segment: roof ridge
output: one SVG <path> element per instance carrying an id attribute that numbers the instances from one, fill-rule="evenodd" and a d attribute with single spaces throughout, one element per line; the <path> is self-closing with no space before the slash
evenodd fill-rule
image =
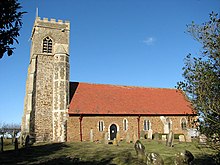
<path id="1" fill-rule="evenodd" d="M 131 85 L 133 86 L 129 85 L 125 85 L 111 84 L 103 84 L 99 83 L 85 82 L 77 82 L 75 83 L 84 84 L 95 85 L 110 86 L 119 87 L 130 88 L 128 87 L 133 88 L 139 88 L 150 89 L 154 89 L 169 90 L 179 90 L 175 88 L 168 88 L 154 87 L 141 86 L 137 86 L 133 85 L 135 86 Z"/>

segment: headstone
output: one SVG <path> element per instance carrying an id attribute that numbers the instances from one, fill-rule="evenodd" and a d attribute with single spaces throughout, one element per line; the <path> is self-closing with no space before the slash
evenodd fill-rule
<path id="1" fill-rule="evenodd" d="M 162 135 L 162 141 L 166 141 L 167 139 L 167 135 Z"/>
<path id="2" fill-rule="evenodd" d="M 0 139 L 0 151 L 3 152 L 3 135 Z"/>
<path id="3" fill-rule="evenodd" d="M 120 134 L 121 133 L 117 132 L 116 137 L 117 142 L 120 142 L 121 138 L 120 140 Z"/>
<path id="4" fill-rule="evenodd" d="M 173 145 L 174 135 L 172 131 L 170 131 L 167 138 L 166 144 L 167 146 L 172 147 Z"/>
<path id="5" fill-rule="evenodd" d="M 143 160 L 145 156 L 145 146 L 139 141 L 141 140 L 137 140 L 135 143 L 134 147 L 138 158 L 139 159 Z"/>
<path id="6" fill-rule="evenodd" d="M 129 133 L 127 133 L 126 136 L 126 142 L 129 143 L 131 142 Z"/>
<path id="7" fill-rule="evenodd" d="M 90 142 L 91 142 L 95 141 L 93 139 L 94 136 L 93 135 L 93 129 L 90 129 Z"/>
<path id="8" fill-rule="evenodd" d="M 113 145 L 118 146 L 118 142 L 116 138 L 114 138 L 113 143 Z"/>
<path id="9" fill-rule="evenodd" d="M 188 134 L 186 136 L 186 142 L 192 142 L 191 136 Z"/>
<path id="10" fill-rule="evenodd" d="M 140 131 L 140 139 L 144 139 L 145 137 L 145 131 L 141 130 L 143 131 Z"/>
<path id="11" fill-rule="evenodd" d="M 179 142 L 185 142 L 185 136 L 183 135 L 179 135 Z"/>
<path id="12" fill-rule="evenodd" d="M 152 133 L 153 133 L 152 129 L 149 129 L 148 132 L 147 138 L 150 139 L 152 139 Z"/>
<path id="13" fill-rule="evenodd" d="M 202 144 L 206 144 L 207 140 L 207 137 L 203 134 L 202 133 L 199 137 L 199 143 Z"/>
<path id="14" fill-rule="evenodd" d="M 19 139 L 15 138 L 14 147 L 15 150 L 18 150 L 18 140 Z"/>
<path id="15" fill-rule="evenodd" d="M 159 133 L 157 131 L 154 135 L 154 140 L 159 140 Z"/>
<path id="16" fill-rule="evenodd" d="M 192 153 L 190 151 L 186 150 L 185 151 L 177 153 L 175 156 L 174 163 L 176 165 L 183 165 L 187 164 L 189 165 L 193 163 L 194 157 Z"/>
<path id="17" fill-rule="evenodd" d="M 135 143 L 138 139 L 135 133 L 133 135 L 133 143 Z"/>
<path id="18" fill-rule="evenodd" d="M 108 144 L 108 132 L 105 132 L 104 137 L 104 144 Z"/>
<path id="19" fill-rule="evenodd" d="M 147 165 L 164 165 L 164 162 L 161 156 L 157 153 L 149 153 L 148 155 L 147 153 L 146 160 L 145 161 Z"/>

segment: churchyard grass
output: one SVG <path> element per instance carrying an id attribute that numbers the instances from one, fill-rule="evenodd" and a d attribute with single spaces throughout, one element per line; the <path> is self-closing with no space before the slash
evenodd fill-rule
<path id="1" fill-rule="evenodd" d="M 129 144 L 123 141 L 117 146 L 108 144 L 84 142 L 58 143 L 39 143 L 32 146 L 28 148 L 20 148 L 16 151 L 12 150 L 13 148 L 8 148 L 2 153 L 0 153 L 0 164 L 70 164 L 89 165 L 93 164 L 100 165 L 106 165 L 110 164 L 113 165 L 118 164 L 123 165 L 129 165 L 143 164 L 137 158 L 133 143 L 129 143 Z M 185 143 L 174 142 L 174 147 L 167 147 L 165 142 L 160 141 L 140 140 L 144 144 L 146 152 L 156 152 L 160 154 L 166 164 L 172 164 L 175 154 L 176 153 L 185 149 L 189 150 L 194 155 L 195 159 L 195 164 L 214 164 L 213 160 L 211 159 L 211 155 L 215 153 L 212 149 L 201 146 L 195 142 L 189 143 Z"/>

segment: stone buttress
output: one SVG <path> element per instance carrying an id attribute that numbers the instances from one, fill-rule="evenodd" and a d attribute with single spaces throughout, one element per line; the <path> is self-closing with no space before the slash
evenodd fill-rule
<path id="1" fill-rule="evenodd" d="M 31 37 L 32 43 L 30 55 L 30 60 L 26 84 L 26 91 L 24 103 L 24 114 L 22 118 L 22 134 L 29 134 L 35 137 L 37 142 L 44 141 L 50 141 L 61 142 L 66 141 L 66 131 L 67 109 L 69 102 L 69 41 L 70 23 L 66 21 L 51 19 L 43 18 L 37 17 L 34 24 Z"/>

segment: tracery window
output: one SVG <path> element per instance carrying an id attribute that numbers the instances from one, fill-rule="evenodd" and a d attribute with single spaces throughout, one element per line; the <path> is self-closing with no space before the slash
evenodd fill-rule
<path id="1" fill-rule="evenodd" d="M 102 120 L 98 122 L 98 128 L 99 132 L 103 132 L 104 130 L 104 120 L 103 122 Z"/>
<path id="2" fill-rule="evenodd" d="M 127 131 L 128 129 L 128 121 L 125 117 L 125 119 L 123 119 L 123 127 L 124 131 Z"/>
<path id="3" fill-rule="evenodd" d="M 150 120 L 146 120 L 145 118 L 144 123 L 144 131 L 147 131 L 151 129 L 151 125 Z"/>
<path id="4" fill-rule="evenodd" d="M 47 37 L 43 39 L 43 48 L 42 52 L 45 53 L 52 53 L 52 39 L 51 39 L 48 37 Z"/>

